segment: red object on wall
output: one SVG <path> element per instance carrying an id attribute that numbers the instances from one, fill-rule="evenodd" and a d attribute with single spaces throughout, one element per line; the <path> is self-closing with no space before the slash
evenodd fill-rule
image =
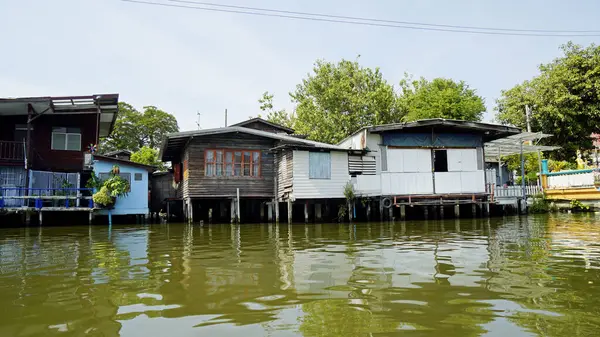
<path id="1" fill-rule="evenodd" d="M 179 183 L 181 180 L 181 164 L 177 164 L 173 166 L 174 171 L 174 175 L 173 175 L 175 183 Z"/>

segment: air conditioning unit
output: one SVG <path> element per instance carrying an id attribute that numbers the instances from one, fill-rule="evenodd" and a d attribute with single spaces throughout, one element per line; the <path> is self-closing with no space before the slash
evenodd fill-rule
<path id="1" fill-rule="evenodd" d="M 84 153 L 84 157 L 83 170 L 93 170 L 93 157 L 91 153 Z"/>

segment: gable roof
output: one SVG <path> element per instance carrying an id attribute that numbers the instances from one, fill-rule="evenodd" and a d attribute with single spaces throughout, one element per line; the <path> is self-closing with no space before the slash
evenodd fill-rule
<path id="1" fill-rule="evenodd" d="M 169 161 L 173 155 L 179 151 L 191 138 L 220 134 L 233 133 L 243 133 L 281 141 L 291 145 L 296 145 L 308 148 L 321 149 L 339 151 L 349 151 L 339 146 L 295 137 L 285 134 L 279 134 L 255 129 L 237 126 L 231 126 L 220 128 L 199 130 L 174 133 L 170 134 L 163 140 L 159 154 L 159 158 L 164 161 Z"/>
<path id="2" fill-rule="evenodd" d="M 144 169 L 150 172 L 154 172 L 157 168 L 155 166 L 147 165 L 130 161 L 129 160 L 121 159 L 114 157 L 110 157 L 103 155 L 99 155 L 95 154 L 93 155 L 94 159 L 99 159 L 103 161 L 112 162 L 118 164 L 127 165 Z"/>
<path id="3" fill-rule="evenodd" d="M 294 133 L 294 130 L 292 129 L 279 124 L 273 123 L 259 117 L 257 117 L 244 121 L 231 125 L 233 128 L 233 126 L 237 126 L 244 127 L 252 123 L 261 123 L 277 129 L 279 129 L 289 134 Z"/>
<path id="4" fill-rule="evenodd" d="M 104 154 L 102 155 L 108 157 L 113 157 L 117 155 L 124 154 L 130 156 L 131 156 L 133 152 L 129 150 L 114 150 L 116 151 L 111 151 Z"/>

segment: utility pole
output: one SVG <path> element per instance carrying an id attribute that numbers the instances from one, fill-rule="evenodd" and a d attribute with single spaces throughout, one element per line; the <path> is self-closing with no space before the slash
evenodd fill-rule
<path id="1" fill-rule="evenodd" d="M 223 126 L 227 127 L 228 125 L 227 117 L 228 113 L 227 109 L 225 109 L 225 125 Z"/>
<path id="2" fill-rule="evenodd" d="M 199 130 L 201 129 L 200 124 L 200 120 L 201 114 L 198 110 L 197 115 L 197 120 L 196 125 L 197 123 L 197 129 Z"/>

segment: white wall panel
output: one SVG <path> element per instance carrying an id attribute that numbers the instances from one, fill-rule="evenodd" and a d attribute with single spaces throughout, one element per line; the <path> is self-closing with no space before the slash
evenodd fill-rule
<path id="1" fill-rule="evenodd" d="M 427 149 L 402 149 L 388 148 L 387 152 L 388 172 L 394 172 L 415 173 L 419 172 L 423 173 L 432 171 L 431 154 L 431 150 Z"/>
<path id="2" fill-rule="evenodd" d="M 435 172 L 435 190 L 436 194 L 455 193 L 461 193 L 462 186 L 461 181 L 461 172 Z"/>
<path id="3" fill-rule="evenodd" d="M 419 194 L 433 194 L 433 182 L 431 172 L 423 173 L 387 173 L 383 172 L 381 176 L 381 187 L 383 195 L 396 195 Z"/>

